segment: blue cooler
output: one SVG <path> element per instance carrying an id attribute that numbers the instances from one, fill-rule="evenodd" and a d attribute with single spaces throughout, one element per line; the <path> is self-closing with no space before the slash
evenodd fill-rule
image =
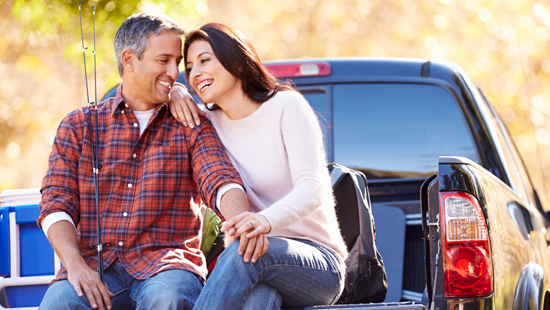
<path id="1" fill-rule="evenodd" d="M 51 281 L 60 265 L 51 245 L 44 234 L 38 227 L 36 223 L 39 213 L 38 203 L 41 197 L 38 189 L 26 189 L 24 190 L 5 190 L 0 195 L 0 278 L 0 294 L 0 309 L 5 309 L 27 307 L 38 307 Z"/>

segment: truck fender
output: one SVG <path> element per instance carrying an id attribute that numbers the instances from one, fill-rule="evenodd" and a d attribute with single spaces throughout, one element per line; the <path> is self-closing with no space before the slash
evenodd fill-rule
<path id="1" fill-rule="evenodd" d="M 514 298 L 513 309 L 516 310 L 542 310 L 543 298 L 545 293 L 544 286 L 544 269 L 539 265 L 531 261 L 523 268 L 517 284 Z"/>

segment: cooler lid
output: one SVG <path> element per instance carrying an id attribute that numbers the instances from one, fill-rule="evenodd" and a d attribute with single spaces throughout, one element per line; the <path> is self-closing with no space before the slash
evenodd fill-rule
<path id="1" fill-rule="evenodd" d="M 12 206 L 35 205 L 39 203 L 41 198 L 40 190 L 37 188 L 30 189 L 22 189 L 4 190 L 0 195 L 0 206 L 5 207 Z"/>

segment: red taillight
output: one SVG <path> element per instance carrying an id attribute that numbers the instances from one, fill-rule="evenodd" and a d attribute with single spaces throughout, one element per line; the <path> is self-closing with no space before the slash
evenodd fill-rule
<path id="1" fill-rule="evenodd" d="M 489 296 L 492 292 L 492 262 L 487 228 L 481 208 L 476 198 L 469 194 L 461 192 L 441 192 L 440 201 L 443 242 L 443 258 L 445 293 L 445 298 L 464 298 Z"/>
<path id="2" fill-rule="evenodd" d="M 300 77 L 313 76 L 327 76 L 331 74 L 330 66 L 326 63 L 294 63 L 292 64 L 288 64 L 266 65 L 266 69 L 267 68 L 278 78 Z"/>

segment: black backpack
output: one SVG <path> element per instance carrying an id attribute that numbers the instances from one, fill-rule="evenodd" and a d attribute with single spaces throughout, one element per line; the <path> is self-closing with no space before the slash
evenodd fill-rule
<path id="1" fill-rule="evenodd" d="M 362 172 L 356 171 L 335 163 L 328 164 L 336 203 L 336 213 L 340 225 L 340 229 L 349 252 L 349 256 L 346 262 L 347 268 L 345 287 L 343 292 L 337 303 L 343 304 L 381 302 L 385 299 L 388 288 L 387 277 L 382 258 L 376 247 L 375 240 L 375 224 L 372 214 L 366 176 Z"/>

